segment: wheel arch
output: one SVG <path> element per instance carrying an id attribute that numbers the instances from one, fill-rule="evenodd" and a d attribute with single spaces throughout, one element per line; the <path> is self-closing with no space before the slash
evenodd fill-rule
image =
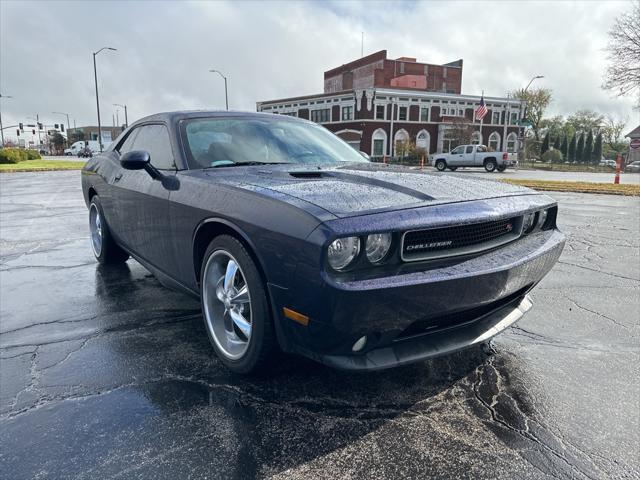
<path id="1" fill-rule="evenodd" d="M 488 164 L 487 163 L 487 162 L 492 160 L 497 166 L 497 158 L 493 157 L 488 157 L 484 159 L 483 164 L 484 165 Z"/>
<path id="2" fill-rule="evenodd" d="M 263 281 L 266 289 L 267 283 L 266 271 L 263 263 L 257 253 L 255 246 L 246 233 L 239 227 L 233 223 L 225 219 L 217 218 L 209 218 L 201 221 L 194 233 L 192 242 L 193 250 L 193 263 L 195 278 L 199 288 L 202 263 L 205 253 L 212 240 L 221 235 L 228 235 L 234 237 L 243 245 L 254 262 Z"/>

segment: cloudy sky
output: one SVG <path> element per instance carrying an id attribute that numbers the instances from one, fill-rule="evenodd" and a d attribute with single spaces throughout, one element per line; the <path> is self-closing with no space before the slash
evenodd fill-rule
<path id="1" fill-rule="evenodd" d="M 204 2 L 79 2 L 0 1 L 0 94 L 14 97 L 2 100 L 3 125 L 7 126 L 38 114 L 47 124 L 63 120 L 52 111 L 69 112 L 78 125 L 96 124 L 92 52 L 104 46 L 116 47 L 118 52 L 104 51 L 97 56 L 102 122 L 111 125 L 114 103 L 127 103 L 130 121 L 158 111 L 224 107 L 223 79 L 207 71 L 213 67 L 225 73 L 229 80 L 229 102 L 232 109 L 255 110 L 255 101 L 322 92 L 324 71 L 359 57 L 363 30 L 365 55 L 386 48 L 390 57 L 412 56 L 429 63 L 442 63 L 464 58 L 463 93 L 497 95 L 525 86 L 534 74 L 546 75 L 537 85 L 552 88 L 555 97 L 549 113 L 568 115 L 578 109 L 592 109 L 628 120 L 629 128 L 640 120 L 631 98 L 619 99 L 600 89 L 606 62 L 606 33 L 616 16 L 631 8 L 628 1 L 553 2 L 521 1 L 391 2 L 218 1 Z"/>

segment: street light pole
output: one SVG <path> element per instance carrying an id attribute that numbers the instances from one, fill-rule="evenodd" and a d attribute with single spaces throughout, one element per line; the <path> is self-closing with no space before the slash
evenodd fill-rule
<path id="1" fill-rule="evenodd" d="M 125 128 L 128 128 L 128 121 L 127 110 L 127 106 L 122 104 L 113 104 L 113 106 L 115 106 L 120 107 L 124 109 L 125 117 Z"/>
<path id="2" fill-rule="evenodd" d="M 524 98 L 520 98 L 520 120 L 522 128 L 522 133 L 521 131 L 522 139 L 522 147 L 523 159 L 522 157 L 523 162 L 526 161 L 526 145 L 525 132 L 526 130 L 524 125 L 522 124 L 523 116 L 522 101 L 523 103 Z M 531 78 L 531 79 L 525 88 L 522 97 L 526 97 L 526 93 L 534 80 L 544 78 L 544 75 L 537 75 Z"/>
<path id="3" fill-rule="evenodd" d="M 1 141 L 0 148 L 4 148 L 4 143 L 5 145 L 4 139 L 4 135 L 2 127 L 1 110 L 1 99 L 4 98 L 14 98 L 11 96 L 3 96 L 1 93 L 0 96 L 0 135 Z"/>
<path id="4" fill-rule="evenodd" d="M 217 70 L 211 69 L 212 70 L 208 70 L 212 73 L 217 73 L 224 79 L 225 93 L 225 100 L 226 108 L 227 112 L 229 110 L 228 99 L 227 84 L 227 80 L 226 76 L 221 73 L 221 72 Z"/>
<path id="5" fill-rule="evenodd" d="M 110 47 L 103 47 L 96 52 L 93 52 L 93 60 L 94 74 L 95 88 L 96 102 L 98 122 L 98 139 L 100 152 L 102 152 L 103 148 L 101 132 L 101 126 L 100 113 L 99 102 L 98 87 L 97 78 L 96 57 L 101 51 L 105 50 L 117 51 L 117 49 Z"/>

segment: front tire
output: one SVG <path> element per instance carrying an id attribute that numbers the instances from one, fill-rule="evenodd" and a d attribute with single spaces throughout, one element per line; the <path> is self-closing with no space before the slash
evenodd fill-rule
<path id="1" fill-rule="evenodd" d="M 447 166 L 445 161 L 441 159 L 440 159 L 436 161 L 435 166 L 437 170 L 442 172 L 442 171 L 446 170 Z"/>
<path id="2" fill-rule="evenodd" d="M 111 235 L 109 228 L 106 222 L 100 200 L 98 196 L 94 195 L 90 201 L 89 212 L 89 222 L 91 238 L 91 244 L 92 250 L 97 261 L 101 264 L 119 264 L 124 262 L 129 258 L 129 254 L 118 246 Z"/>
<path id="3" fill-rule="evenodd" d="M 484 166 L 486 171 L 491 173 L 495 171 L 497 167 L 496 161 L 492 159 L 490 159 L 486 161 Z"/>
<path id="4" fill-rule="evenodd" d="M 209 339 L 220 361 L 231 371 L 241 374 L 253 373 L 267 366 L 277 349 L 274 327 L 267 298 L 266 288 L 255 264 L 246 249 L 236 238 L 226 235 L 221 235 L 212 241 L 205 253 L 202 265 L 200 284 L 202 309 L 205 325 Z"/>

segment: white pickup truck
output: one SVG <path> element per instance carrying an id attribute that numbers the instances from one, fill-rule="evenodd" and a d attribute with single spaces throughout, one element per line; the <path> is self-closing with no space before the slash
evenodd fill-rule
<path id="1" fill-rule="evenodd" d="M 455 148 L 449 153 L 434 154 L 432 157 L 432 164 L 438 171 L 443 171 L 447 168 L 454 172 L 458 167 L 483 167 L 489 172 L 497 171 L 502 172 L 509 166 L 515 166 L 517 162 L 515 153 L 489 151 L 485 145 L 460 145 Z"/>

